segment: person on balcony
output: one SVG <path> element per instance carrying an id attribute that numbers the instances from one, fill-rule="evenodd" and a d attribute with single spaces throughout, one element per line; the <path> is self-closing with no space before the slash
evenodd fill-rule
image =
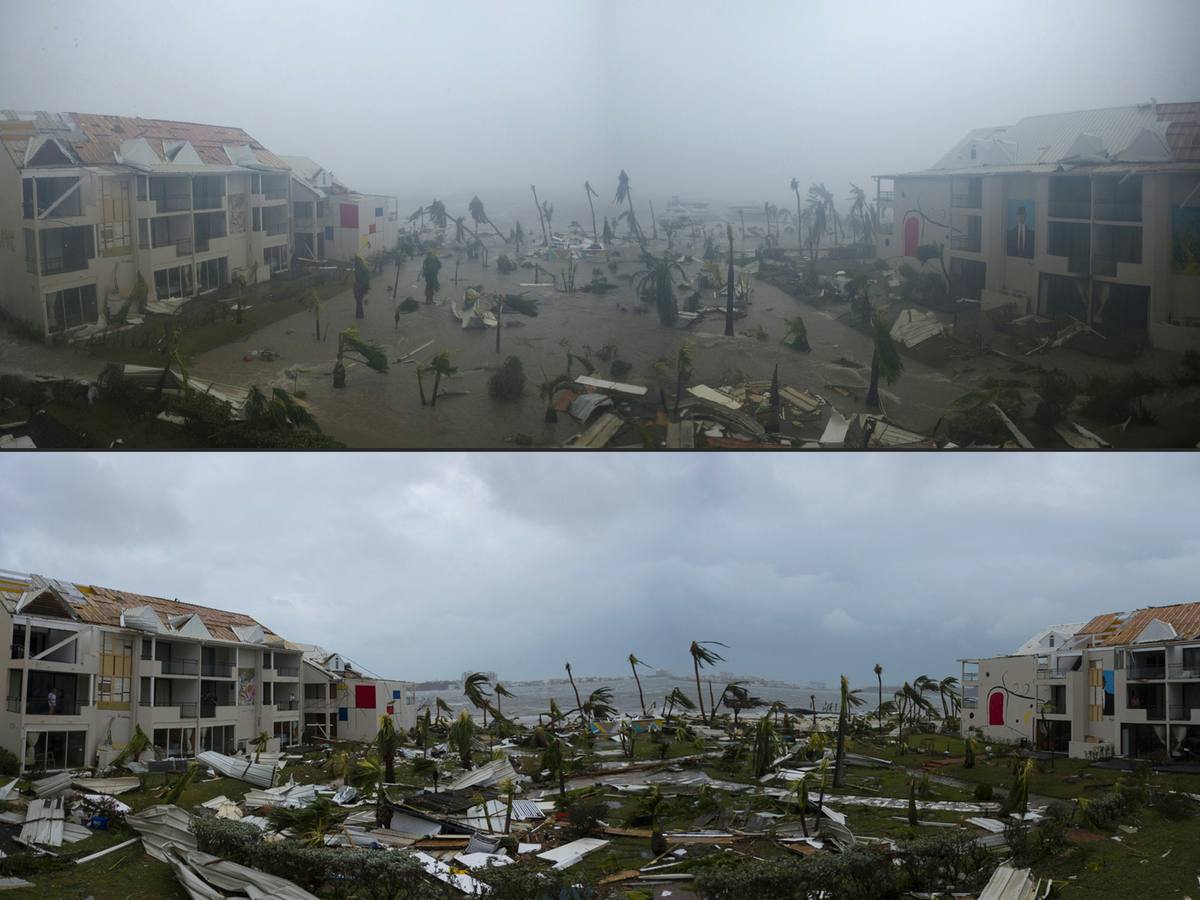
<path id="1" fill-rule="evenodd" d="M 56 690 L 51 686 L 47 694 L 47 706 L 49 715 L 53 715 L 57 713 L 58 697 Z"/>

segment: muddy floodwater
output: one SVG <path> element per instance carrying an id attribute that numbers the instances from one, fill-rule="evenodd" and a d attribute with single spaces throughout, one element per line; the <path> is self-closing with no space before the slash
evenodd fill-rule
<path id="1" fill-rule="evenodd" d="M 653 310 L 636 300 L 627 276 L 641 269 L 636 246 L 621 246 L 617 276 L 601 262 L 579 260 L 575 284 L 587 284 L 596 265 L 619 289 L 602 294 L 557 292 L 552 286 L 521 287 L 535 280 L 532 268 L 501 275 L 494 265 L 503 248 L 492 248 L 489 268 L 457 251 L 445 252 L 436 304 L 425 305 L 418 258 L 400 268 L 398 297 L 422 300 L 419 310 L 394 320 L 394 302 L 386 289 L 397 279 L 394 264 L 373 277 L 364 320 L 355 321 L 353 299 L 349 291 L 330 300 L 322 316 L 330 326 L 327 342 L 317 342 L 311 313 L 299 313 L 256 332 L 244 340 L 217 348 L 193 360 L 192 373 L 231 384 L 277 385 L 302 392 L 325 431 L 352 447 L 467 448 L 510 447 L 514 434 L 528 435 L 537 446 L 556 446 L 580 431 L 580 424 L 561 413 L 556 424 L 544 423 L 545 402 L 536 389 L 540 382 L 565 370 L 566 346 L 581 357 L 590 350 L 598 375 L 608 377 L 608 364 L 595 357 L 606 344 L 633 367 L 621 380 L 657 389 L 654 362 L 674 355 L 682 342 L 692 337 L 696 348 L 692 384 L 724 385 L 745 379 L 768 380 L 777 361 L 782 384 L 821 392 L 845 414 L 863 408 L 849 397 L 829 393 L 828 385 L 865 385 L 870 359 L 869 338 L 836 320 L 834 311 L 817 310 L 756 279 L 748 317 L 736 321 L 737 337 L 725 338 L 723 317 L 711 317 L 690 328 L 660 326 Z M 354 323 L 364 338 L 383 344 L 393 361 L 431 341 L 415 358 L 427 363 L 436 352 L 447 351 L 460 374 L 442 383 L 450 392 L 433 407 L 422 407 L 413 363 L 394 363 L 385 375 L 358 365 L 349 365 L 345 390 L 331 387 L 337 331 Z M 916 361 L 908 361 L 903 379 L 883 398 L 892 419 L 915 430 L 931 428 L 950 403 L 970 387 Z M 496 329 L 463 330 L 450 311 L 451 301 L 461 306 L 465 290 L 479 284 L 485 292 L 528 292 L 541 301 L 538 317 L 505 314 L 500 353 L 496 352 Z M 521 358 L 528 380 L 524 398 L 513 404 L 489 398 L 486 382 L 494 368 L 509 354 Z M 798 314 L 805 320 L 813 352 L 804 355 L 782 344 L 786 320 Z M 280 357 L 269 362 L 244 360 L 251 350 L 270 349 Z M 567 265 L 562 257 L 546 264 L 551 272 L 562 273 Z M 689 278 L 700 272 L 700 261 L 684 265 Z M 743 335 L 763 328 L 768 339 Z M 426 375 L 426 394 L 432 391 L 432 375 Z M 856 361 L 862 368 L 846 367 L 844 360 Z M 703 303 L 715 302 L 708 290 Z"/>

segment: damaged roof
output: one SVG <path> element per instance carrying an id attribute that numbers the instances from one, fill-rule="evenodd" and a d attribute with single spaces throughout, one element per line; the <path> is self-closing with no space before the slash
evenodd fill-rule
<path id="1" fill-rule="evenodd" d="M 0 114 L 0 143 L 9 153 L 18 169 L 30 164 L 45 144 L 52 142 L 60 153 L 50 152 L 59 165 L 103 165 L 122 164 L 145 170 L 169 173 L 172 169 L 204 171 L 205 167 L 242 168 L 288 171 L 288 164 L 241 128 L 157 119 L 77 113 L 2 110 Z"/>
<path id="2" fill-rule="evenodd" d="M 1171 626 L 1176 633 L 1178 640 L 1194 640 L 1200 638 L 1200 602 L 1141 608 L 1131 613 L 1108 613 L 1096 616 L 1079 630 L 1079 634 L 1096 636 L 1095 644 L 1101 646 L 1116 646 L 1132 643 L 1152 621 L 1157 620 Z"/>
<path id="3" fill-rule="evenodd" d="M 33 574 L 21 590 L 6 589 L 18 583 L 10 577 L 0 587 L 0 600 L 10 613 L 25 612 L 35 615 L 64 616 L 90 624 L 148 630 L 167 635 L 202 636 L 196 625 L 202 626 L 213 639 L 243 643 L 261 633 L 264 644 L 288 646 L 283 639 L 249 615 L 173 600 L 95 586 L 56 581 Z"/>

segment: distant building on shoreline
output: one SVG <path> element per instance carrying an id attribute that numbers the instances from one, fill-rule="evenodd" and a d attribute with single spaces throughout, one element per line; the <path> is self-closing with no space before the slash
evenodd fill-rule
<path id="1" fill-rule="evenodd" d="M 1076 758 L 1131 757 L 1165 764 L 1200 760 L 1200 602 L 1097 615 L 1088 622 L 1045 627 L 1009 655 L 962 660 L 963 707 L 960 721 L 963 735 L 976 734 L 987 740 L 1028 743 L 1038 749 L 1067 753 Z"/>
<path id="2" fill-rule="evenodd" d="M 1071 316 L 1108 338 L 1179 351 L 1200 347 L 1200 102 L 1151 103 L 1139 105 L 1026 117 L 1014 125 L 973 129 L 928 170 L 877 176 L 878 256 L 897 267 L 905 263 L 921 270 L 918 253 L 934 244 L 944 247 L 946 268 L 958 297 L 980 301 L 983 311 L 1014 305 L 1016 314 L 1054 319 Z M 936 255 L 923 269 L 941 274 Z"/>

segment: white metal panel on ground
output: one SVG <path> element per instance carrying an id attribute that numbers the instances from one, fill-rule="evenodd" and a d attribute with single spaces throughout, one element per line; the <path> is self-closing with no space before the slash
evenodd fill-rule
<path id="1" fill-rule="evenodd" d="M 1019 869 L 1005 864 L 998 867 L 980 895 L 978 900 L 1031 900 L 1035 896 L 1036 888 L 1030 869 L 1025 868 Z"/>
<path id="2" fill-rule="evenodd" d="M 71 788 L 72 777 L 69 773 L 61 773 L 36 781 L 32 785 L 35 795 L 40 798 L 60 796 Z"/>
<path id="3" fill-rule="evenodd" d="M 140 812 L 126 817 L 126 823 L 141 836 L 147 853 L 160 861 L 170 863 L 166 850 L 169 844 L 195 851 L 197 845 L 196 840 L 190 829 L 191 816 L 185 811 L 174 805 L 159 804 L 148 808 Z"/>
<path id="4" fill-rule="evenodd" d="M 135 777 L 119 777 L 117 778 L 82 778 L 73 780 L 71 784 L 78 789 L 95 793 L 115 796 L 138 788 L 140 783 L 139 779 Z"/>
<path id="5" fill-rule="evenodd" d="M 213 751 L 203 751 L 195 757 L 203 765 L 213 769 L 226 777 L 233 777 L 267 789 L 273 785 L 276 775 L 276 766 L 260 763 L 255 763 L 249 759 L 229 756 Z"/>
<path id="6" fill-rule="evenodd" d="M 581 385 L 638 397 L 645 396 L 649 390 L 644 386 L 615 382 L 586 375 L 576 377 L 575 382 Z"/>
<path id="7" fill-rule="evenodd" d="M 456 888 L 466 894 L 473 896 L 483 895 L 488 889 L 487 885 L 467 875 L 455 874 L 448 865 L 423 852 L 417 852 L 413 854 L 428 874 L 437 879 Z"/>
<path id="8" fill-rule="evenodd" d="M 195 850 L 173 847 L 168 852 L 168 860 L 181 882 L 194 898 L 246 897 L 250 900 L 318 900 L 315 896 L 288 880 Z"/>
<path id="9" fill-rule="evenodd" d="M 29 804 L 18 840 L 28 845 L 37 844 L 58 847 L 63 843 L 64 823 L 63 803 L 61 799 L 35 799 Z"/>
<path id="10" fill-rule="evenodd" d="M 445 787 L 445 791 L 458 791 L 473 787 L 488 786 L 497 783 L 505 778 L 515 778 L 517 773 L 506 758 L 493 761 L 465 773 Z"/>
<path id="11" fill-rule="evenodd" d="M 584 856 L 609 844 L 608 840 L 593 838 L 582 838 L 538 854 L 538 858 L 552 862 L 555 869 L 565 869 L 580 861 Z"/>
<path id="12" fill-rule="evenodd" d="M 731 410 L 740 410 L 741 404 L 727 394 L 705 385 L 697 385 L 687 388 L 687 392 L 698 399 L 705 400 Z"/>

